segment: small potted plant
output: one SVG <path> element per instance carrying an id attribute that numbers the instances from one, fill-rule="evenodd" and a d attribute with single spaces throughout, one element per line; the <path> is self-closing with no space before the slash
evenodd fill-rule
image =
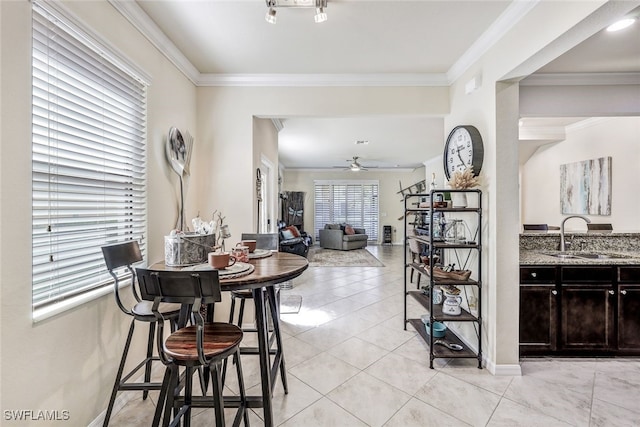
<path id="1" fill-rule="evenodd" d="M 462 171 L 456 171 L 451 176 L 448 182 L 450 188 L 456 190 L 463 190 L 475 187 L 479 185 L 479 177 L 473 173 L 473 167 L 469 166 Z M 451 192 L 452 207 L 459 207 L 463 208 L 467 206 L 466 193 Z"/>

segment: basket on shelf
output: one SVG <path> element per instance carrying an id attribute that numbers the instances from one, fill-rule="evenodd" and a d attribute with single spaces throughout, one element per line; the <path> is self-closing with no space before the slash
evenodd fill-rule
<path id="1" fill-rule="evenodd" d="M 471 270 L 455 270 L 448 272 L 445 271 L 440 267 L 433 266 L 433 275 L 435 279 L 448 280 L 455 280 L 464 281 L 468 280 L 471 274 Z M 430 275 L 430 269 L 426 267 L 426 273 Z"/>

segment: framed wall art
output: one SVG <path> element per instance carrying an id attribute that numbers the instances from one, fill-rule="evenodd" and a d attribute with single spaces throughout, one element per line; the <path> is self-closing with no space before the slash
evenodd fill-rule
<path id="1" fill-rule="evenodd" d="M 560 165 L 560 202 L 562 214 L 581 214 L 606 216 L 611 215 L 611 192 L 612 160 L 611 156 Z"/>

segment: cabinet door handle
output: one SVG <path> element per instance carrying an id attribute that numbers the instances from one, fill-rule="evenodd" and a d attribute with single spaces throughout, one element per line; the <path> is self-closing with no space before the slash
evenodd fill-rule
<path id="1" fill-rule="evenodd" d="M 627 291 L 626 290 L 622 290 L 619 292 L 623 295 L 626 295 L 627 293 Z"/>
<path id="2" fill-rule="evenodd" d="M 614 295 L 615 293 L 615 291 L 611 290 L 610 290 L 607 292 L 611 295 Z"/>
<path id="3" fill-rule="evenodd" d="M 558 291 L 557 293 L 557 290 L 553 290 L 550 292 L 554 295 L 557 295 Z"/>
<path id="4" fill-rule="evenodd" d="M 531 277 L 535 278 L 537 277 L 537 273 L 536 272 L 532 272 L 531 275 Z"/>

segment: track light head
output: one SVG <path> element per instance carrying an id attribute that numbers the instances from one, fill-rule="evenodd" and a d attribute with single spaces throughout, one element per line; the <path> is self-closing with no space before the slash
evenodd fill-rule
<path id="1" fill-rule="evenodd" d="M 277 19 L 276 14 L 276 10 L 271 7 L 270 7 L 266 15 L 265 14 L 265 19 L 268 23 L 272 24 L 276 24 Z"/>
<path id="2" fill-rule="evenodd" d="M 324 9 L 323 7 L 320 7 L 316 8 L 316 13 L 314 17 L 315 23 L 321 23 L 326 21 L 327 19 L 327 15 L 324 11 Z"/>

